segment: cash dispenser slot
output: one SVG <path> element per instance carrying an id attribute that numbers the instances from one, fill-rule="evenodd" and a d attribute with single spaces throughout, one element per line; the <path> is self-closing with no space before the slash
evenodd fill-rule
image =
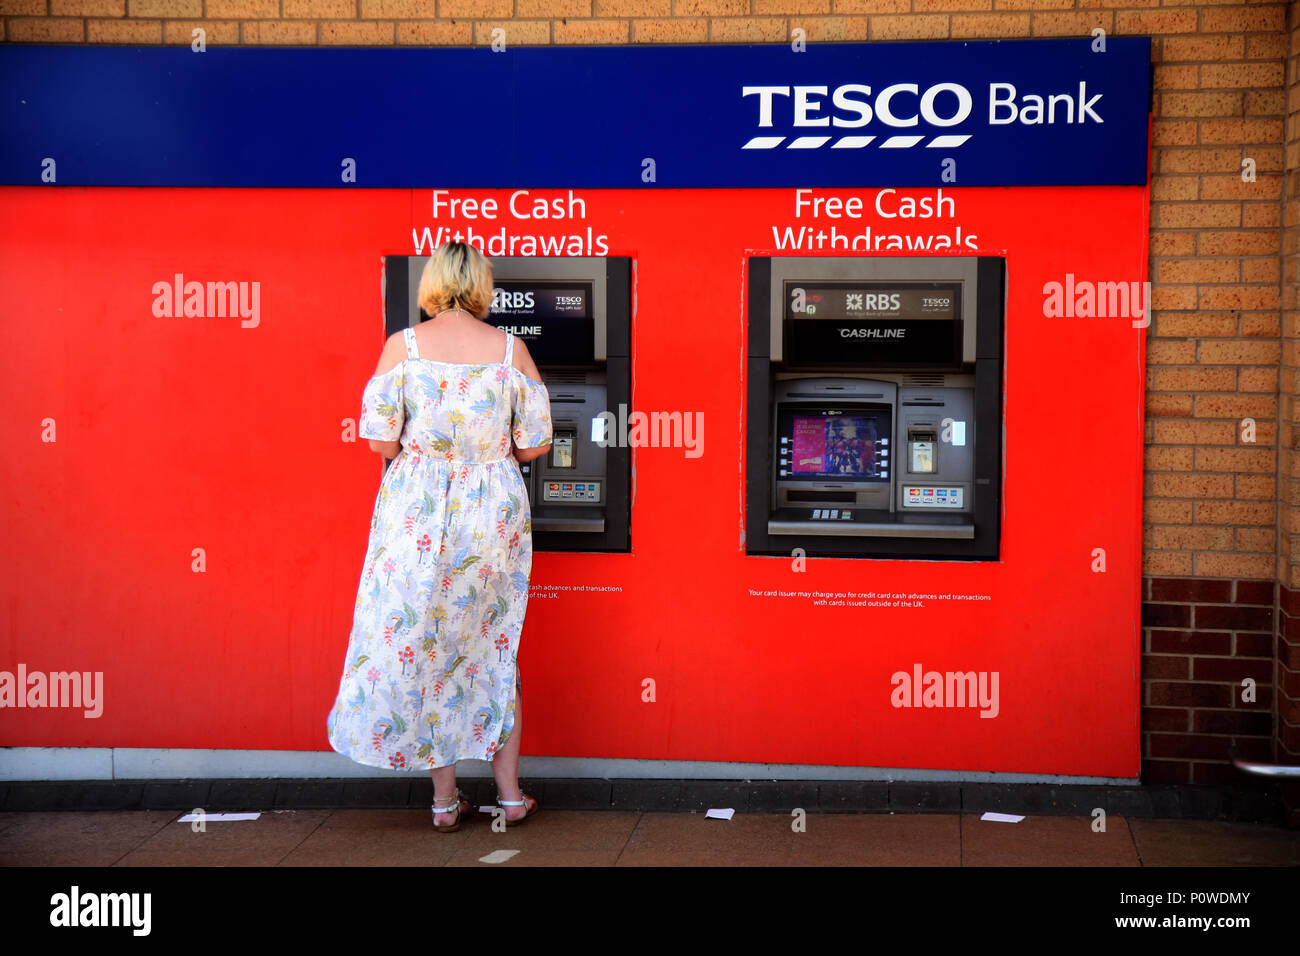
<path id="1" fill-rule="evenodd" d="M 630 406 L 631 260 L 623 257 L 492 257 L 495 295 L 488 321 L 526 343 L 547 389 L 552 411 L 552 443 L 547 453 L 520 467 L 530 504 L 534 551 L 630 551 L 630 450 L 602 432 L 603 414 Z M 426 257 L 387 257 L 385 272 L 386 321 L 389 333 L 422 320 L 415 297 Z"/>
<path id="2" fill-rule="evenodd" d="M 996 257 L 928 258 L 874 257 L 753 257 L 749 263 L 749 357 L 745 544 L 747 553 L 788 555 L 797 547 L 809 555 L 997 560 L 1000 545 L 1002 345 L 1005 261 Z"/>

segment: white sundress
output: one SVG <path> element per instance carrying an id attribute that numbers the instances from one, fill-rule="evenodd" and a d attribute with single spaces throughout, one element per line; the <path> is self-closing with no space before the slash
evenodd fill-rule
<path id="1" fill-rule="evenodd" d="M 405 330 L 407 357 L 390 371 L 372 378 L 365 387 L 359 437 L 383 441 L 401 438 L 402 450 L 387 468 L 378 491 L 339 691 L 326 723 L 331 747 L 360 764 L 399 770 L 428 770 L 468 758 L 491 760 L 507 740 L 514 725 L 518 648 L 526 611 L 532 552 L 530 510 L 522 475 L 510 448 L 549 445 L 553 433 L 547 388 L 511 366 L 514 336 L 509 335 L 501 364 L 446 363 L 419 357 L 413 328 Z"/>

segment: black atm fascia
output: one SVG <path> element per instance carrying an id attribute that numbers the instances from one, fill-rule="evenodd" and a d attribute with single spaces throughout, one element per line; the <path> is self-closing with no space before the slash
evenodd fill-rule
<path id="1" fill-rule="evenodd" d="M 602 411 L 618 411 L 620 403 L 630 408 L 631 259 L 624 257 L 492 257 L 496 297 L 488 321 L 525 341 L 547 387 L 552 409 L 553 445 L 548 453 L 520 467 L 529 493 L 534 551 L 629 552 L 630 546 L 631 451 L 625 447 L 603 447 L 593 439 L 592 419 Z M 427 256 L 389 256 L 385 261 L 386 330 L 388 335 L 426 319 L 415 299 Z M 551 480 L 572 486 L 597 487 L 592 499 L 553 500 L 548 485 Z M 576 308 L 572 317 L 556 311 Z"/>
<path id="2" fill-rule="evenodd" d="M 748 262 L 746 553 L 788 556 L 797 547 L 809 555 L 977 560 L 999 559 L 1003 446 L 1002 397 L 1005 260 L 997 257 L 753 257 Z M 867 360 L 853 355 L 855 341 L 843 329 L 898 326 L 881 314 L 861 320 L 826 318 L 792 332 L 787 290 L 917 291 L 929 288 L 955 291 L 959 301 L 950 323 L 935 323 L 934 331 L 902 355 L 877 347 Z M 887 437 L 886 477 L 878 451 L 875 473 L 845 481 L 779 474 L 783 446 L 789 461 L 791 436 L 780 434 L 794 411 L 809 415 L 837 412 Z M 961 507 L 944 512 L 927 505 L 931 499 L 906 494 L 937 483 L 962 490 Z M 944 419 L 968 422 L 965 446 L 944 441 Z M 910 451 L 921 466 L 939 467 L 934 475 L 909 478 Z M 952 469 L 969 471 L 969 482 L 952 479 Z M 835 519 L 810 520 L 818 512 Z"/>

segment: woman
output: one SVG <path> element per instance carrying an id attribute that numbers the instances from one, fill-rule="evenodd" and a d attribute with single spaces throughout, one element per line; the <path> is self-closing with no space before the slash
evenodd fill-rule
<path id="1" fill-rule="evenodd" d="M 345 666 L 327 729 L 333 749 L 362 764 L 402 770 L 431 769 L 434 786 L 434 825 L 440 832 L 454 832 L 471 807 L 456 787 L 455 762 L 468 758 L 490 760 L 508 827 L 538 811 L 538 801 L 521 794 L 517 777 L 521 724 L 517 652 L 527 604 L 532 551 L 530 509 L 519 465 L 545 454 L 552 438 L 549 398 L 525 344 L 485 322 L 493 299 L 490 265 L 471 244 L 449 243 L 437 249 L 425 267 L 418 290 L 419 305 L 432 319 L 388 338 L 373 378 L 365 386 L 360 434 L 376 452 L 391 460 L 378 491 Z"/>

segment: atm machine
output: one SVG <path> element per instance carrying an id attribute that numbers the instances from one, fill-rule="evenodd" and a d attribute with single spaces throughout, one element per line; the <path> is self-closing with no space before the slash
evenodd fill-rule
<path id="1" fill-rule="evenodd" d="M 800 547 L 806 555 L 981 560 L 999 558 L 1003 445 L 1002 387 L 1005 260 L 998 257 L 753 257 L 749 259 L 746 505 L 746 551 L 750 554 L 788 555 Z"/>
<path id="2" fill-rule="evenodd" d="M 630 546 L 631 459 L 629 447 L 619 447 L 603 434 L 600 413 L 631 406 L 630 371 L 631 259 L 623 257 L 493 257 L 494 301 L 488 321 L 525 342 L 546 385 L 552 410 L 553 438 L 549 453 L 521 466 L 530 499 L 534 551 L 629 552 Z M 385 326 L 388 335 L 427 319 L 416 302 L 419 280 L 428 256 L 392 256 L 385 259 Z"/>

